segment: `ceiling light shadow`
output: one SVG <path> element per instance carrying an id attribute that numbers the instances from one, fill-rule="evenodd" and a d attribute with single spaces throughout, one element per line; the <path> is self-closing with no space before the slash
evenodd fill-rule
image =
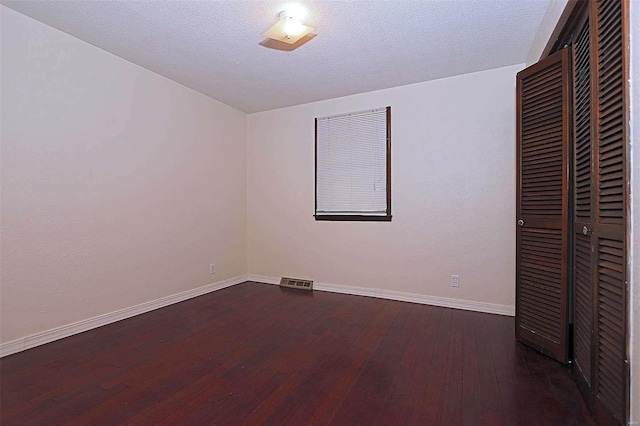
<path id="1" fill-rule="evenodd" d="M 316 37 L 317 34 L 308 34 L 293 44 L 289 44 L 284 42 L 272 39 L 266 39 L 259 43 L 260 45 L 271 49 L 283 51 L 292 51 L 300 47 L 305 44 L 312 39 Z"/>

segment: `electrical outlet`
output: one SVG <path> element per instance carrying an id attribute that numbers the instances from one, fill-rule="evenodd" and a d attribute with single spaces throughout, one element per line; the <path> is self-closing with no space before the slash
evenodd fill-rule
<path id="1" fill-rule="evenodd" d="M 451 287 L 459 287 L 460 279 L 459 275 L 451 275 Z"/>
<path id="2" fill-rule="evenodd" d="M 215 264 L 210 264 L 210 274 L 215 274 Z"/>

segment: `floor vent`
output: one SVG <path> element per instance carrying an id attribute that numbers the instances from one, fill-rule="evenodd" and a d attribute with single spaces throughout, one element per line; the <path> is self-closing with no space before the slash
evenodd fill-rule
<path id="1" fill-rule="evenodd" d="M 280 286 L 283 287 L 300 289 L 309 290 L 313 290 L 313 281 L 303 280 L 299 279 L 282 277 L 280 282 Z"/>

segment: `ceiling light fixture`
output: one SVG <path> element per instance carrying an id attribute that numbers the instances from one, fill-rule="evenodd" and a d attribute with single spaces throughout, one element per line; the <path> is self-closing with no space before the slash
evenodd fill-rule
<path id="1" fill-rule="evenodd" d="M 314 28 L 303 24 L 300 18 L 287 11 L 284 11 L 279 14 L 279 19 L 275 24 L 262 34 L 265 37 L 275 40 L 284 42 L 292 45 L 315 29 Z"/>

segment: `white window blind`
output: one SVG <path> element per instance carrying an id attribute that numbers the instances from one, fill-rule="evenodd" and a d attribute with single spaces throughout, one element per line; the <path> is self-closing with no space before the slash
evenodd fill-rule
<path id="1" fill-rule="evenodd" d="M 388 108 L 379 108 L 373 110 L 320 118 L 316 119 L 316 217 L 324 215 L 353 215 L 386 216 L 390 214 L 389 210 L 387 173 L 388 139 Z"/>

